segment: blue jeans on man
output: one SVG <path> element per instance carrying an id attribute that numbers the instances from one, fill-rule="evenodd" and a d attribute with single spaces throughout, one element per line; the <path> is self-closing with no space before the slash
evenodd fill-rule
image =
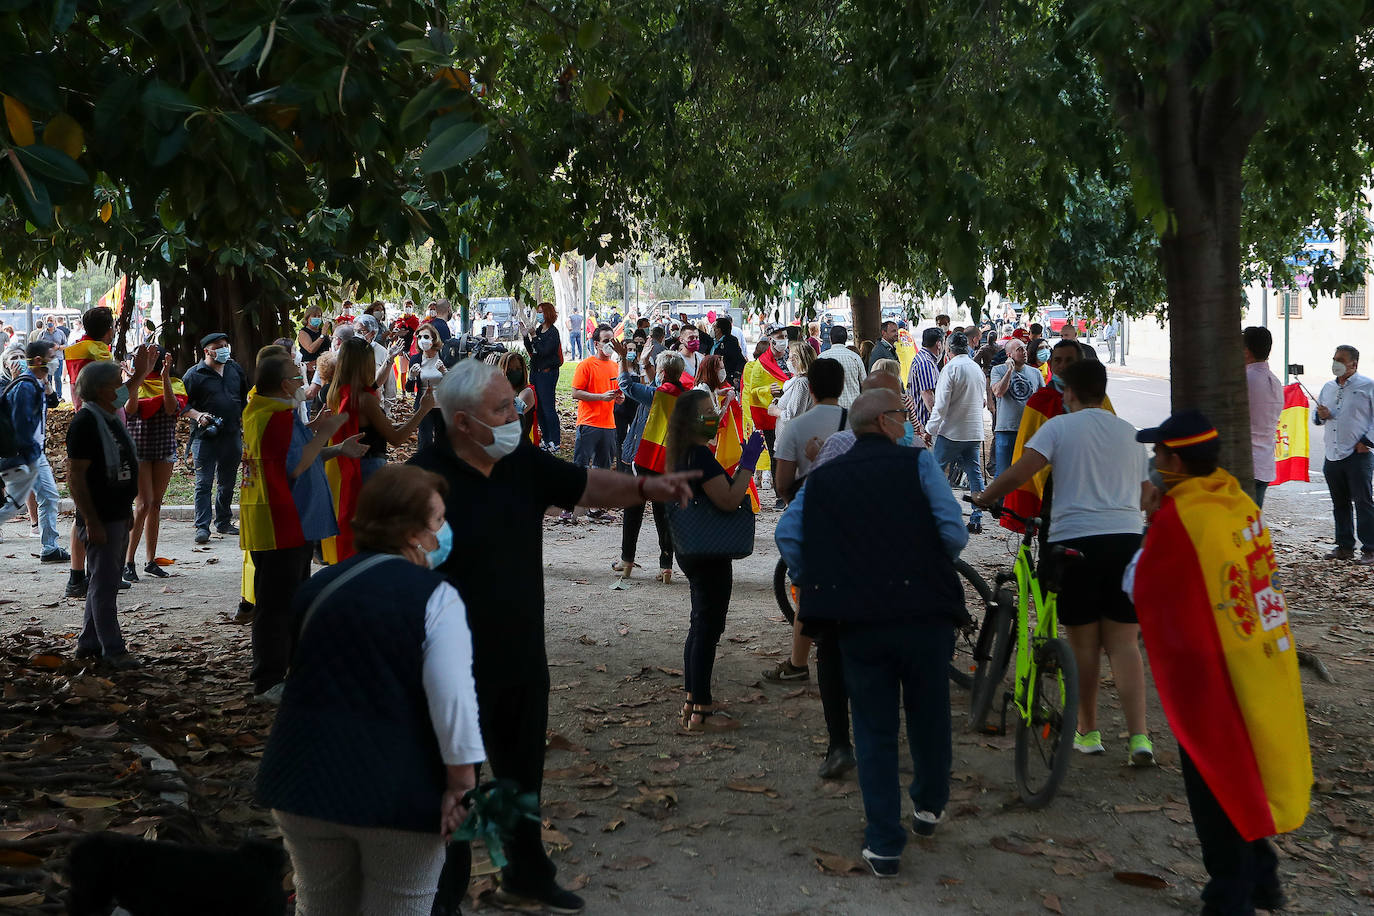
<path id="1" fill-rule="evenodd" d="M 198 436 L 192 440 L 191 447 L 195 469 L 194 499 L 195 503 L 195 529 L 208 531 L 213 521 L 218 531 L 225 533 L 232 527 L 233 519 L 231 506 L 242 454 L 242 440 L 238 430 L 223 430 L 219 435 L 208 438 Z M 212 508 L 212 489 L 214 497 Z"/>
<path id="2" fill-rule="evenodd" d="M 933 456 L 940 467 L 947 469 L 952 465 L 960 466 L 966 476 L 970 493 L 975 495 L 982 492 L 984 488 L 981 465 L 981 441 L 957 441 L 948 439 L 943 436 L 936 436 L 933 447 Z M 970 516 L 970 524 L 980 523 L 982 511 L 975 506 Z"/>
<path id="3" fill-rule="evenodd" d="M 1014 430 L 995 430 L 994 435 L 994 448 L 995 476 L 999 476 L 1009 469 L 1013 462 L 1014 448 L 1018 431 Z"/>
<path id="4" fill-rule="evenodd" d="M 1336 548 L 1354 549 L 1357 531 L 1362 551 L 1374 554 L 1374 497 L 1371 493 L 1371 472 L 1374 468 L 1374 452 L 1356 452 L 1339 461 L 1325 460 L 1323 470 L 1332 501 Z"/>
<path id="5" fill-rule="evenodd" d="M 583 339 L 583 334 L 579 332 L 572 332 L 569 337 L 569 350 L 571 359 L 582 359 L 584 354 Z"/>
<path id="6" fill-rule="evenodd" d="M 909 833 L 902 821 L 898 751 L 901 710 L 905 710 L 907 738 L 914 774 L 908 791 L 916 810 L 941 815 L 949 800 L 952 744 L 948 668 L 955 644 L 952 624 L 908 623 L 842 626 L 838 640 L 851 707 L 858 775 L 866 817 L 865 846 L 878 857 L 899 857 Z"/>

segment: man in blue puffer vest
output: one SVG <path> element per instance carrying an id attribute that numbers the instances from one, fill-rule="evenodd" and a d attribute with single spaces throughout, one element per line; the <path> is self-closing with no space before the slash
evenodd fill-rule
<path id="1" fill-rule="evenodd" d="M 863 856 L 878 877 L 896 876 L 907 834 L 902 825 L 897 749 L 900 702 L 905 707 L 908 738 L 915 773 L 910 789 L 916 812 L 912 830 L 920 835 L 932 835 L 948 800 L 952 749 L 947 667 L 953 652 L 955 621 L 963 616 L 963 593 L 952 563 L 968 540 L 959 506 L 928 450 L 904 448 L 896 443 L 905 437 L 907 416 L 897 393 L 876 388 L 861 395 L 850 410 L 850 422 L 857 439 L 851 451 L 815 469 L 777 527 L 776 541 L 800 593 L 799 614 L 808 630 L 832 629 L 838 642 L 851 701 L 859 781 L 867 820 Z"/>

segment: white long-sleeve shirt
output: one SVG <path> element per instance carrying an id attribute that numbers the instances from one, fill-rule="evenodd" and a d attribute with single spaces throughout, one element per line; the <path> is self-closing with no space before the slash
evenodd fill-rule
<path id="1" fill-rule="evenodd" d="M 925 425 L 926 430 L 932 437 L 941 436 L 953 442 L 983 441 L 983 422 L 987 399 L 987 381 L 980 367 L 966 354 L 959 354 L 951 359 L 940 372 L 935 391 L 935 401 L 930 418 Z"/>
<path id="2" fill-rule="evenodd" d="M 1314 423 L 1325 427 L 1325 458 L 1336 462 L 1352 455 L 1362 436 L 1374 441 L 1374 379 L 1355 373 L 1341 385 L 1334 380 L 1326 382 L 1318 396 L 1318 405 L 1326 407 L 1332 414 L 1331 419 L 1322 421 L 1314 409 L 1312 416 Z"/>
<path id="3" fill-rule="evenodd" d="M 453 766 L 482 762 L 486 758 L 479 725 L 478 710 L 472 671 L 473 649 L 463 601 L 452 584 L 443 583 L 434 590 L 426 604 L 422 670 L 422 678 L 432 723 L 444 765 Z"/>

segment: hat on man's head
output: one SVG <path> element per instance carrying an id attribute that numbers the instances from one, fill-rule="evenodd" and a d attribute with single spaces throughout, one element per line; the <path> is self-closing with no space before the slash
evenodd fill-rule
<path id="1" fill-rule="evenodd" d="M 228 339 L 228 335 L 223 332 L 213 332 L 206 335 L 201 339 L 200 343 L 201 349 L 208 347 L 217 341 Z"/>
<path id="2" fill-rule="evenodd" d="M 1028 330 L 1024 328 L 1016 328 L 1011 335 L 1013 337 L 1027 342 L 1030 338 Z"/>
<path id="3" fill-rule="evenodd" d="M 1159 426 L 1138 431 L 1136 437 L 1137 442 L 1160 444 L 1185 457 L 1197 453 L 1188 451 L 1196 448 L 1198 452 L 1213 451 L 1219 449 L 1219 434 L 1210 420 L 1198 409 L 1186 409 L 1174 413 Z"/>

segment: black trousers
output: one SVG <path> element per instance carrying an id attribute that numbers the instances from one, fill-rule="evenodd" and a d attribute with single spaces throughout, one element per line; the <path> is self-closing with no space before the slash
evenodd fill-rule
<path id="1" fill-rule="evenodd" d="M 638 540 L 642 527 L 645 510 L 645 502 L 625 507 L 623 511 L 622 544 L 621 560 L 633 562 L 636 556 Z M 654 501 L 651 505 L 660 550 L 659 569 L 670 569 L 672 565 L 673 549 L 671 534 L 667 518 L 666 505 Z M 636 467 L 637 476 L 657 476 L 654 472 Z"/>
<path id="2" fill-rule="evenodd" d="M 843 664 L 836 633 L 832 632 L 816 640 L 817 678 L 829 740 L 827 752 L 840 748 L 852 748 L 850 736 L 849 696 L 845 685 Z"/>
<path id="3" fill-rule="evenodd" d="M 286 676 L 296 637 L 292 624 L 291 614 L 295 590 L 310 577 L 313 543 L 307 543 L 299 547 L 251 552 L 254 568 L 254 582 L 256 615 L 253 621 L 251 634 L 253 661 L 250 676 L 256 693 L 261 693 L 281 682 Z"/>
<path id="4" fill-rule="evenodd" d="M 480 725 L 489 766 L 495 778 L 515 780 L 522 792 L 542 792 L 549 691 L 547 668 L 541 668 L 542 676 L 536 675 L 529 683 L 514 685 L 486 685 L 476 682 Z M 543 897 L 555 886 L 556 866 L 548 857 L 543 846 L 540 821 L 522 821 L 511 835 L 503 837 L 504 851 L 509 861 L 502 873 L 502 888 L 522 896 Z M 440 879 L 436 903 L 456 908 L 466 893 L 471 871 L 471 853 L 467 843 L 452 843 L 447 848 L 446 861 Z"/>
<path id="5" fill-rule="evenodd" d="M 1209 875 L 1209 881 L 1201 895 L 1204 904 L 1226 916 L 1254 913 L 1255 893 L 1276 894 L 1280 888 L 1276 852 L 1267 839 L 1247 841 L 1242 838 L 1181 745 L 1179 751 L 1182 774 L 1196 833 L 1201 844 L 1204 865 Z"/>
<path id="6" fill-rule="evenodd" d="M 732 590 L 732 561 L 724 558 L 695 558 L 679 557 L 679 562 L 688 579 L 691 599 L 691 621 L 684 649 L 684 685 L 694 704 L 706 705 L 711 703 L 711 679 L 717 647 L 724 628 Z"/>

